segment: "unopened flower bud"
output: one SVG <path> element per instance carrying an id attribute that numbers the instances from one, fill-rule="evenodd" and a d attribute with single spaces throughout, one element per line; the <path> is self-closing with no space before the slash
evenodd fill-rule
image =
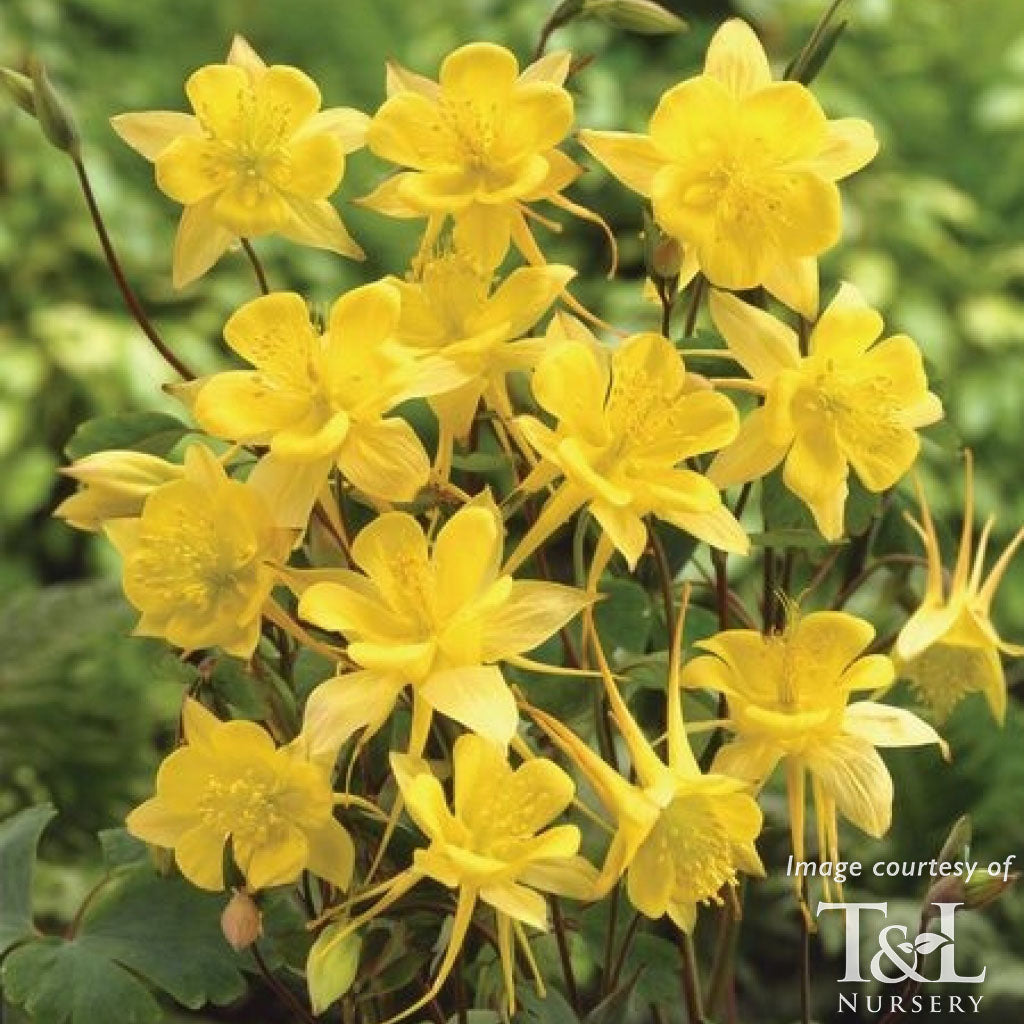
<path id="1" fill-rule="evenodd" d="M 34 112 L 47 139 L 57 148 L 75 158 L 80 155 L 80 136 L 75 118 L 63 97 L 59 94 L 50 80 L 42 63 L 33 58 L 28 65 L 33 88 Z"/>
<path id="2" fill-rule="evenodd" d="M 652 0 L 585 0 L 583 7 L 583 14 L 597 18 L 618 28 L 641 34 L 669 34 L 678 32 L 688 27 L 685 21 Z"/>
<path id="3" fill-rule="evenodd" d="M 652 254 L 652 269 L 657 277 L 668 280 L 678 277 L 682 265 L 683 255 L 682 247 L 678 240 L 669 236 L 664 236 L 655 244 Z"/>
<path id="4" fill-rule="evenodd" d="M 938 863 L 954 862 L 964 857 L 971 843 L 972 835 L 972 822 L 969 815 L 962 815 L 953 825 L 937 857 Z"/>
<path id="5" fill-rule="evenodd" d="M 361 948 L 361 937 L 351 930 L 347 921 L 339 921 L 328 926 L 316 939 L 307 958 L 306 974 L 313 1014 L 321 1014 L 334 1002 L 349 991 L 356 978 Z"/>
<path id="6" fill-rule="evenodd" d="M 243 890 L 236 890 L 223 912 L 220 919 L 222 934 L 236 952 L 241 952 L 250 947 L 262 934 L 262 915 L 249 893 Z"/>
<path id="7" fill-rule="evenodd" d="M 0 83 L 18 106 L 24 111 L 34 117 L 35 113 L 34 91 L 31 79 L 25 75 L 7 68 L 0 68 Z"/>
<path id="8" fill-rule="evenodd" d="M 182 477 L 185 467 L 142 452 L 127 450 L 99 451 L 80 459 L 62 471 L 82 485 L 82 489 L 60 504 L 53 514 L 76 528 L 89 531 L 98 531 L 107 520 L 139 516 L 147 496 L 159 486 Z"/>
<path id="9" fill-rule="evenodd" d="M 1019 873 L 1011 873 L 1004 876 L 1001 872 L 991 873 L 978 871 L 965 885 L 965 892 L 964 901 L 966 909 L 979 909 L 995 901 L 1019 879 Z"/>

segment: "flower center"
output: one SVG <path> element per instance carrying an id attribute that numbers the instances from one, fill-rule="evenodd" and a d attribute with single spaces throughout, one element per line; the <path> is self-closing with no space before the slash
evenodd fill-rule
<path id="1" fill-rule="evenodd" d="M 253 769 L 249 769 L 234 777 L 212 775 L 208 776 L 204 790 L 197 798 L 197 810 L 204 823 L 211 828 L 224 833 L 245 834 L 255 845 L 266 841 L 275 829 L 286 820 L 276 805 L 276 798 L 280 790 L 278 786 Z"/>
<path id="2" fill-rule="evenodd" d="M 659 869 L 672 872 L 674 879 L 673 899 L 678 902 L 718 902 L 717 894 L 723 885 L 736 883 L 736 870 L 729 834 L 708 800 L 700 796 L 685 795 L 677 797 L 666 807 L 645 843 L 654 845 L 655 859 Z"/>
<path id="3" fill-rule="evenodd" d="M 490 276 L 483 273 L 474 260 L 465 254 L 456 250 L 436 252 L 422 267 L 420 277 L 424 297 L 431 311 L 442 326 L 447 338 L 454 341 L 465 338 L 471 333 L 467 325 L 472 317 L 478 313 L 487 299 L 490 287 Z"/>
<path id="4" fill-rule="evenodd" d="M 497 136 L 498 109 L 496 104 L 483 102 L 474 98 L 445 96 L 439 103 L 439 117 L 444 136 L 440 141 L 442 152 L 449 157 L 453 151 L 459 155 L 463 164 L 477 170 L 485 170 L 492 164 L 491 151 Z"/>

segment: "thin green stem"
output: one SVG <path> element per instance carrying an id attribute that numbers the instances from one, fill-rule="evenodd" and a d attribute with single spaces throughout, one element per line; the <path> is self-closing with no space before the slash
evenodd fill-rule
<path id="1" fill-rule="evenodd" d="M 98 206 L 92 186 L 83 162 L 78 157 L 72 157 L 73 162 L 88 210 L 101 245 L 108 266 L 128 309 L 146 336 L 164 360 L 185 380 L 194 380 L 196 375 L 170 348 L 164 341 L 153 325 L 128 281 L 113 245 Z"/>
<path id="2" fill-rule="evenodd" d="M 640 911 L 635 911 L 632 919 L 623 938 L 612 972 L 610 987 L 613 992 L 616 988 L 633 942 L 638 930 L 642 917 Z"/>
<path id="3" fill-rule="evenodd" d="M 268 295 L 271 291 L 265 271 L 251 243 L 248 239 L 244 237 L 240 239 L 241 245 L 249 260 L 253 268 L 260 290 L 263 295 Z"/>
<path id="4" fill-rule="evenodd" d="M 704 1024 L 704 1017 L 701 991 L 701 987 L 694 946 L 691 936 L 684 932 L 681 936 L 680 948 L 682 985 L 689 1024 Z"/>
<path id="5" fill-rule="evenodd" d="M 702 274 L 698 274 L 693 283 L 691 296 L 684 327 L 684 337 L 689 338 L 693 336 L 701 303 L 704 295 L 706 280 Z"/>
<path id="6" fill-rule="evenodd" d="M 284 1004 L 290 1008 L 306 1024 L 317 1024 L 316 1019 L 313 1015 L 290 990 L 273 975 L 256 944 L 251 947 L 254 960 L 259 971 L 265 982 Z"/>
<path id="7" fill-rule="evenodd" d="M 602 982 L 602 995 L 608 995 L 613 990 L 612 986 L 613 978 L 612 973 L 615 939 L 615 933 L 617 929 L 619 905 L 619 887 L 617 883 L 611 891 L 610 900 L 609 916 L 605 940 L 604 956 L 603 960 L 604 968 Z"/>
<path id="8" fill-rule="evenodd" d="M 580 999 L 572 964 L 567 932 L 560 902 L 557 897 L 550 897 L 553 927 L 567 993 L 571 1007 L 579 1018 L 582 1014 Z"/>

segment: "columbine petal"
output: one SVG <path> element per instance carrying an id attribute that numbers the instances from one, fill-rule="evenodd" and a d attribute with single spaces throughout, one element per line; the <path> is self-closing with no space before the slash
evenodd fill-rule
<path id="1" fill-rule="evenodd" d="M 194 116 L 184 113 L 165 111 L 154 111 L 142 113 L 127 113 L 112 117 L 110 123 L 116 133 L 130 146 L 149 160 L 154 161 L 176 139 L 183 136 L 199 136 L 201 132 L 200 124 Z"/>
<path id="2" fill-rule="evenodd" d="M 405 681 L 399 676 L 385 676 L 369 671 L 357 671 L 341 675 L 320 684 L 310 694 L 305 707 L 302 734 L 308 747 L 311 760 L 333 763 L 341 746 L 358 731 L 365 729 L 368 735 L 372 735 L 382 725 L 393 709 Z"/>
<path id="3" fill-rule="evenodd" d="M 784 370 L 796 368 L 800 362 L 798 340 L 795 332 L 776 318 L 728 293 L 713 289 L 709 304 L 713 322 L 726 340 L 729 351 L 754 379 L 767 384 Z"/>
<path id="4" fill-rule="evenodd" d="M 872 126 L 868 121 L 856 118 L 830 120 L 827 125 L 825 146 L 817 156 L 812 159 L 811 165 L 816 172 L 834 180 L 839 180 L 859 170 L 872 160 L 878 151 L 879 145 Z"/>
<path id="5" fill-rule="evenodd" d="M 650 196 L 655 174 L 664 166 L 666 159 L 649 136 L 623 132 L 583 130 L 579 135 L 579 140 L 585 149 L 627 187 L 645 196 Z"/>
<path id="6" fill-rule="evenodd" d="M 175 238 L 173 254 L 172 283 L 175 289 L 183 288 L 205 274 L 212 267 L 235 240 L 235 236 L 214 220 L 212 213 L 212 201 L 205 200 L 199 203 L 186 207 L 183 211 Z"/>
<path id="7" fill-rule="evenodd" d="M 909 747 L 936 743 L 948 758 L 948 747 L 934 728 L 906 709 L 867 701 L 860 701 L 849 705 L 844 713 L 843 728 L 846 733 L 860 738 L 877 747 Z"/>
<path id="8" fill-rule="evenodd" d="M 396 417 L 371 424 L 367 423 L 353 425 L 345 444 L 337 459 L 338 466 L 352 484 L 367 494 L 394 501 L 412 501 L 428 480 L 430 468 L 429 459 L 418 437 L 406 421 Z"/>
<path id="9" fill-rule="evenodd" d="M 771 74 L 765 50 L 749 25 L 740 19 L 734 18 L 725 22 L 715 33 L 709 45 L 705 60 L 704 73 L 718 80 L 735 96 L 739 98 L 763 88 L 771 83 Z"/>
<path id="10" fill-rule="evenodd" d="M 518 719 L 515 701 L 499 669 L 493 666 L 476 665 L 433 672 L 419 688 L 418 693 L 436 710 L 457 721 L 468 729 L 505 747 L 514 735 Z"/>
<path id="11" fill-rule="evenodd" d="M 772 443 L 766 435 L 765 414 L 762 409 L 755 409 L 746 416 L 734 441 L 716 454 L 707 472 L 708 479 L 720 488 L 761 478 L 771 471 L 784 459 L 789 448 L 789 444 L 780 445 Z"/>
<path id="12" fill-rule="evenodd" d="M 496 661 L 531 651 L 577 615 L 593 599 L 584 592 L 564 585 L 529 581 L 513 581 L 509 598 L 485 619 L 483 641 L 483 655 L 485 659 Z"/>
<path id="13" fill-rule="evenodd" d="M 332 817 L 326 824 L 316 829 L 307 830 L 306 837 L 308 844 L 308 870 L 342 890 L 347 889 L 351 881 L 355 859 L 355 848 L 351 837 L 345 828 Z"/>
<path id="14" fill-rule="evenodd" d="M 837 809 L 856 826 L 873 838 L 880 838 L 888 831 L 891 821 L 893 794 L 892 778 L 880 756 L 869 742 L 854 736 L 838 735 L 826 744 L 816 744 L 805 756 L 807 767 L 816 778 L 825 792 L 834 799 Z"/>

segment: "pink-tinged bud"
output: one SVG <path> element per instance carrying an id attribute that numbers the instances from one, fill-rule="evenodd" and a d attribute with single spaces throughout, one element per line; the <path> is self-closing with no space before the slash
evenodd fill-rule
<path id="1" fill-rule="evenodd" d="M 681 244 L 674 238 L 667 235 L 658 241 L 653 250 L 652 257 L 652 270 L 657 277 L 667 280 L 671 280 L 679 275 L 683 259 L 683 252 Z"/>
<path id="2" fill-rule="evenodd" d="M 966 883 L 964 902 L 967 909 L 979 909 L 993 902 L 1018 881 L 1020 873 L 1010 873 L 1005 876 L 1000 872 L 993 874 L 979 872 Z"/>
<path id="3" fill-rule="evenodd" d="M 243 890 L 236 890 L 223 912 L 220 920 L 222 932 L 225 938 L 236 952 L 241 952 L 250 947 L 262 934 L 262 916 L 252 897 Z"/>

